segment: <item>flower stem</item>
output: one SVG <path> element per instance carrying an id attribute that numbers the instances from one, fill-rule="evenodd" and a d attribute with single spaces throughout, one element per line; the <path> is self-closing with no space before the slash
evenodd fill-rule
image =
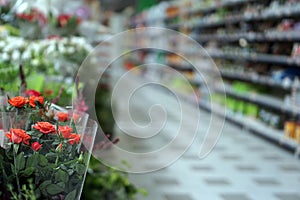
<path id="1" fill-rule="evenodd" d="M 13 149 L 13 153 L 14 157 L 13 155 L 14 159 L 14 167 L 16 179 L 17 186 L 18 194 L 21 194 L 21 190 L 20 183 L 18 175 L 17 167 L 16 154 L 15 149 Z M 15 145 L 14 143 L 13 147 Z"/>

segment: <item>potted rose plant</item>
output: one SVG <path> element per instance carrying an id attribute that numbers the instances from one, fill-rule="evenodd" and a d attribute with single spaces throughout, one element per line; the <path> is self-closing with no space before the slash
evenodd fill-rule
<path id="1" fill-rule="evenodd" d="M 47 101 L 41 96 L 35 96 L 25 97 L 20 96 L 8 99 L 8 105 L 1 113 L 0 139 L 2 139 L 0 150 L 0 170 L 1 174 L 0 185 L 0 199 L 61 199 L 70 200 L 79 199 L 80 197 L 92 149 L 97 128 L 97 124 L 92 120 L 87 121 L 87 114 L 72 110 L 68 111 L 58 111 L 52 108 L 51 103 Z"/>

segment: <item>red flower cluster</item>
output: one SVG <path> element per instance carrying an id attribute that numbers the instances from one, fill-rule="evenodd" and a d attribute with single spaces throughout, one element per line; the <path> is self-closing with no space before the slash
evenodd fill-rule
<path id="1" fill-rule="evenodd" d="M 44 103 L 44 97 L 40 96 L 39 97 L 35 96 L 31 96 L 29 99 L 29 103 L 32 108 L 35 108 L 36 106 L 36 102 L 38 102 L 43 105 Z"/>
<path id="2" fill-rule="evenodd" d="M 73 130 L 71 127 L 67 126 L 59 126 L 58 130 L 60 134 L 63 134 L 61 135 L 65 138 L 68 138 L 71 134 Z"/>
<path id="3" fill-rule="evenodd" d="M 81 23 L 81 18 L 80 20 L 77 16 L 66 14 L 62 14 L 60 15 L 59 15 L 57 19 L 58 21 L 58 26 L 60 27 L 64 27 L 69 23 L 72 18 L 75 18 L 78 25 L 79 24 Z"/>
<path id="4" fill-rule="evenodd" d="M 13 143 L 18 144 L 23 143 L 27 145 L 29 145 L 29 140 L 31 139 L 30 135 L 27 134 L 24 130 L 20 129 L 14 129 L 12 128 L 9 133 L 6 134 L 6 137 Z M 42 146 L 43 145 L 38 142 L 35 142 L 31 144 L 31 148 L 35 151 L 39 151 Z"/>
<path id="5" fill-rule="evenodd" d="M 30 96 L 29 99 L 21 96 L 16 96 L 18 97 L 10 98 L 8 101 L 8 103 L 14 107 L 18 108 L 22 108 L 29 103 L 29 105 L 33 108 L 37 107 L 36 106 L 37 101 L 38 102 L 43 105 L 44 103 L 44 97 L 40 96 Z"/>
<path id="6" fill-rule="evenodd" d="M 20 14 L 16 14 L 16 17 L 26 21 L 33 22 L 37 20 L 36 16 L 32 14 L 22 13 Z"/>
<path id="7" fill-rule="evenodd" d="M 80 142 L 81 138 L 79 134 L 71 134 L 68 139 L 69 139 L 69 144 L 73 145 L 74 144 L 78 144 Z"/>
<path id="8" fill-rule="evenodd" d="M 41 96 L 41 93 L 35 90 L 26 90 L 24 93 L 25 96 L 29 97 L 30 96 L 34 96 L 38 97 Z"/>
<path id="9" fill-rule="evenodd" d="M 41 26 L 42 25 L 45 25 L 47 23 L 47 19 L 42 12 L 41 12 L 36 9 L 31 9 L 29 13 L 24 13 L 16 14 L 16 17 L 22 20 L 27 21 L 32 23 L 33 22 L 39 22 Z"/>
<path id="10" fill-rule="evenodd" d="M 67 121 L 68 117 L 68 113 L 62 112 L 58 112 L 56 115 L 58 121 L 63 122 Z"/>
<path id="11" fill-rule="evenodd" d="M 15 97 L 11 99 L 8 100 L 8 103 L 13 106 L 18 108 L 22 108 L 23 107 L 28 103 L 28 99 L 21 96 L 16 96 L 18 97 Z"/>
<path id="12" fill-rule="evenodd" d="M 29 140 L 31 139 L 30 135 L 27 134 L 24 130 L 20 129 L 14 129 L 12 128 L 9 133 L 6 134 L 6 137 L 10 139 L 11 142 L 18 144 L 23 143 L 29 145 Z"/>
<path id="13" fill-rule="evenodd" d="M 41 133 L 46 134 L 55 133 L 56 131 L 55 126 L 48 122 L 38 122 L 37 124 L 33 126 L 33 128 L 40 131 Z"/>
<path id="14" fill-rule="evenodd" d="M 72 128 L 68 126 L 59 126 L 59 133 L 63 135 L 62 136 L 66 139 L 69 139 L 69 144 L 73 145 L 74 144 L 78 144 L 80 142 L 81 138 L 79 134 L 76 134 L 72 133 Z"/>

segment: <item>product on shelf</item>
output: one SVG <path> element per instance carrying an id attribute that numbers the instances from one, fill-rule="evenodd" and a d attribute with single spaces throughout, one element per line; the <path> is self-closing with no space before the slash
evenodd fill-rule
<path id="1" fill-rule="evenodd" d="M 295 139 L 296 123 L 294 120 L 288 120 L 290 121 L 286 121 L 284 125 L 284 133 L 285 137 L 293 139 Z"/>
<path id="2" fill-rule="evenodd" d="M 224 92 L 217 87 L 211 97 L 200 87 L 202 101 L 209 101 L 224 106 L 229 111 L 231 117 L 240 116 L 246 119 L 250 119 L 265 127 L 267 131 L 274 130 L 274 138 L 271 132 L 270 137 L 280 142 L 279 136 L 293 139 L 286 142 L 296 149 L 296 141 L 300 143 L 300 125 L 291 119 L 300 113 L 300 86 L 298 79 L 300 75 L 300 23 L 299 19 L 300 11 L 300 0 L 278 0 L 264 1 L 242 0 L 205 0 L 201 1 L 185 0 L 183 1 L 175 1 L 175 5 L 181 10 L 164 22 L 167 27 L 183 32 L 198 41 L 205 49 L 218 67 L 223 78 L 226 82 L 226 103 L 224 99 Z M 180 57 L 173 55 L 163 55 L 169 63 L 175 63 L 177 68 L 186 66 Z M 203 66 L 208 56 L 198 54 L 190 56 L 187 60 L 191 59 Z M 184 52 L 189 54 L 194 51 L 189 48 L 189 44 L 184 44 Z M 192 78 L 193 73 L 184 72 L 188 78 Z M 202 68 L 210 69 L 213 67 L 209 65 Z M 269 133 L 262 133 L 262 135 L 268 135 Z"/>

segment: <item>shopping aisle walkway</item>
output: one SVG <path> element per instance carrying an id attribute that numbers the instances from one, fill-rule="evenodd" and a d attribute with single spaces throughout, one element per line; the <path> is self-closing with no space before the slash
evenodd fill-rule
<path id="1" fill-rule="evenodd" d="M 163 169 L 153 172 L 142 174 L 130 174 L 130 180 L 138 186 L 147 189 L 150 194 L 146 197 L 139 196 L 139 199 L 154 200 L 300 200 L 300 161 L 294 158 L 292 154 L 256 136 L 229 123 L 225 123 L 223 131 L 218 143 L 211 153 L 204 159 L 199 159 L 198 156 L 201 144 L 208 126 L 211 115 L 205 111 L 201 111 L 198 133 L 194 142 L 186 152 L 179 159 L 169 166 Z M 168 115 L 168 121 L 165 126 L 159 133 L 148 140 L 141 141 L 124 134 L 119 130 L 117 134 L 121 137 L 120 148 L 126 148 L 130 151 L 141 152 L 147 152 L 152 151 L 172 140 L 174 136 L 174 131 L 178 126 L 178 122 L 181 116 L 178 107 L 178 103 L 175 98 L 171 95 L 153 85 L 148 87 L 144 88 L 143 92 L 137 92 L 134 97 L 130 106 L 132 117 L 138 123 L 144 123 L 149 122 L 148 108 L 152 105 L 160 103 L 164 105 Z M 130 87 L 136 87 L 137 81 L 131 78 L 121 84 L 123 93 L 119 93 L 118 110 L 119 129 L 130 131 L 135 136 L 147 136 L 151 130 L 144 129 L 144 131 L 127 126 L 126 111 L 126 102 L 120 98 L 125 96 Z M 193 113 L 195 106 L 187 102 L 182 104 L 183 112 L 190 112 L 190 118 L 184 119 L 183 126 L 187 137 L 191 136 L 191 124 L 195 123 L 195 119 Z M 137 161 L 131 161 L 131 165 L 139 165 L 148 166 L 150 170 L 159 167 L 163 158 L 144 159 L 142 158 Z M 174 148 L 174 152 L 184 150 L 185 146 L 178 143 Z M 162 115 L 157 115 L 154 119 L 158 124 Z M 214 121 L 212 127 L 216 123 L 221 123 L 218 121 Z M 169 155 L 163 155 L 166 159 Z"/>

